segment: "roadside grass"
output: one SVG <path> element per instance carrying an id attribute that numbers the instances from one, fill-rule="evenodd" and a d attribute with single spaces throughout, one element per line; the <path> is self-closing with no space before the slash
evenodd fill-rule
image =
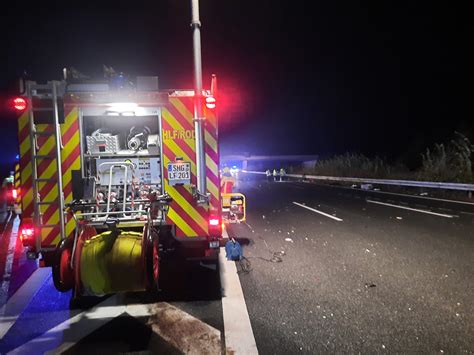
<path id="1" fill-rule="evenodd" d="M 290 171 L 325 176 L 353 177 L 389 179 L 402 179 L 428 181 L 474 183 L 473 165 L 474 157 L 474 146 L 468 138 L 460 133 L 456 132 L 454 138 L 446 144 L 437 144 L 432 148 L 427 148 L 425 152 L 421 154 L 421 166 L 415 170 L 410 170 L 401 163 L 393 164 L 388 163 L 386 159 L 379 157 L 370 158 L 362 154 L 356 153 L 347 153 L 316 162 L 313 166 L 308 166 L 298 169 L 290 169 Z"/>

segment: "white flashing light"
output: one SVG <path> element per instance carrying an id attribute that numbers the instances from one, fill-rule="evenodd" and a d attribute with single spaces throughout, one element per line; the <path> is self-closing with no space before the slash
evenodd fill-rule
<path id="1" fill-rule="evenodd" d="M 107 115 L 114 116 L 133 116 L 140 115 L 145 110 L 136 103 L 111 103 L 106 105 L 110 108 L 106 111 Z"/>

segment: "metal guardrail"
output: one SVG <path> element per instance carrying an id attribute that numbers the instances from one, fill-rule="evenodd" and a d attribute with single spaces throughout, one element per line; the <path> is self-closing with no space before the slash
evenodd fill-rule
<path id="1" fill-rule="evenodd" d="M 315 175 L 285 174 L 286 177 L 315 180 L 349 182 L 368 183 L 382 185 L 407 186 L 412 187 L 433 188 L 449 190 L 470 191 L 474 191 L 474 184 L 455 183 L 437 182 L 421 181 L 403 180 L 381 179 L 363 178 L 343 177 L 321 176 Z M 242 172 L 247 173 L 265 175 L 265 172 L 250 171 L 242 170 Z"/>

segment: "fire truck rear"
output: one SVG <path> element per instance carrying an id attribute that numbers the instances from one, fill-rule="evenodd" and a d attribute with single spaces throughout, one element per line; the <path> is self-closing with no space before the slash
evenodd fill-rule
<path id="1" fill-rule="evenodd" d="M 19 118 L 20 163 L 22 218 L 20 235 L 30 258 L 41 257 L 41 265 L 52 267 L 55 286 L 61 291 L 74 290 L 75 295 L 99 295 L 121 291 L 157 289 L 161 259 L 176 256 L 197 260 L 216 259 L 222 233 L 219 168 L 218 124 L 215 106 L 216 88 L 216 76 L 212 77 L 211 90 L 202 90 L 203 121 L 202 132 L 196 131 L 194 113 L 197 99 L 193 90 L 158 90 L 158 79 L 154 77 L 139 77 L 133 82 L 119 75 L 104 81 L 81 81 L 70 79 L 65 74 L 65 80 L 49 82 L 43 85 L 26 81 L 25 101 L 26 109 Z M 199 176 L 198 162 L 200 152 L 203 156 L 205 176 Z M 200 178 L 204 178 L 206 190 L 200 192 L 197 186 Z M 197 141 L 198 133 L 202 136 L 202 152 Z"/>

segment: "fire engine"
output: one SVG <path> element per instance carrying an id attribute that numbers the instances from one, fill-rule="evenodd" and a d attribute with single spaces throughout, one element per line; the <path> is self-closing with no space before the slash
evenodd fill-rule
<path id="1" fill-rule="evenodd" d="M 195 97 L 193 90 L 159 90 L 157 77 L 138 77 L 134 82 L 114 88 L 113 81 L 89 81 L 69 79 L 64 80 L 40 84 L 26 82 L 26 109 L 19 119 L 20 164 L 22 219 L 20 236 L 32 259 L 40 256 L 43 264 L 52 267 L 56 287 L 62 291 L 72 289 L 90 294 L 99 294 L 155 286 L 158 278 L 160 255 L 171 250 L 177 251 L 189 258 L 204 259 L 213 256 L 218 249 L 222 233 L 217 116 L 215 110 L 204 106 L 205 124 L 202 134 L 205 169 L 206 191 L 199 191 L 197 187 L 198 172 L 194 113 Z M 216 76 L 213 76 L 210 90 L 202 92 L 203 99 L 216 96 Z"/>

